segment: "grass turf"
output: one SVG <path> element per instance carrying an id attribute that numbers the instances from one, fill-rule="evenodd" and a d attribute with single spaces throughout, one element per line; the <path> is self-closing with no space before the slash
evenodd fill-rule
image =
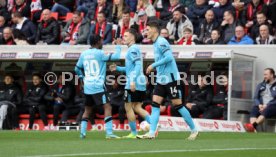
<path id="1" fill-rule="evenodd" d="M 190 134 L 186 132 L 160 132 L 158 138 L 154 140 L 140 140 L 132 139 L 106 140 L 104 132 L 89 132 L 86 139 L 80 141 L 78 132 L 45 132 L 27 131 L 23 132 L 17 131 L 0 131 L 0 157 L 40 156 L 61 157 L 93 156 L 132 157 L 158 157 L 169 156 L 178 157 L 187 156 L 200 157 L 198 156 L 211 157 L 217 156 L 224 157 L 271 157 L 275 157 L 276 153 L 276 134 L 262 133 L 255 134 L 245 133 L 201 133 L 197 141 L 188 141 L 184 139 Z M 125 135 L 129 132 L 115 132 L 119 135 Z M 117 154 L 121 152 L 122 154 Z"/>

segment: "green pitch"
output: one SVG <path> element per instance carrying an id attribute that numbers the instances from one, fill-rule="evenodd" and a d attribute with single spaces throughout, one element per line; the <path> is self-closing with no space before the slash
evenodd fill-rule
<path id="1" fill-rule="evenodd" d="M 104 132 L 89 132 L 86 139 L 83 140 L 79 139 L 79 132 L 43 132 L 27 131 L 23 132 L 11 131 L 0 131 L 0 157 L 65 157 L 107 156 L 118 157 L 162 157 L 166 156 L 175 157 L 202 157 L 200 156 L 209 157 L 276 157 L 276 134 L 260 133 L 256 134 L 242 133 L 201 133 L 197 141 L 188 141 L 184 139 L 188 136 L 188 132 L 160 132 L 158 138 L 154 140 L 128 140 L 124 139 L 116 140 L 106 140 Z M 129 132 L 115 132 L 119 135 L 125 135 Z"/>

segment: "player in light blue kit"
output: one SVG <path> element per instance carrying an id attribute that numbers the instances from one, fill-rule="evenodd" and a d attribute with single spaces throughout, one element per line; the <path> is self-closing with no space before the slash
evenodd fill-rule
<path id="1" fill-rule="evenodd" d="M 136 124 L 135 112 L 145 119 L 149 124 L 150 122 L 150 117 L 147 111 L 142 108 L 143 101 L 144 101 L 146 93 L 146 78 L 143 73 L 143 60 L 142 55 L 140 51 L 140 49 L 135 43 L 137 37 L 137 33 L 134 29 L 130 29 L 125 31 L 123 39 L 124 44 L 128 46 L 128 50 L 125 59 L 125 67 L 121 67 L 114 64 L 110 66 L 110 70 L 113 71 L 117 70 L 117 71 L 126 73 L 127 81 L 126 80 L 125 93 L 125 108 L 131 132 L 129 135 L 122 137 L 125 138 L 136 138 L 137 135 Z"/>
<path id="2" fill-rule="evenodd" d="M 83 80 L 84 86 L 84 92 L 86 100 L 85 107 L 85 111 L 82 117 L 80 134 L 80 138 L 86 138 L 87 124 L 88 120 L 91 113 L 92 107 L 94 105 L 103 105 L 104 109 L 105 119 L 104 119 L 106 127 L 106 138 L 120 138 L 113 134 L 112 123 L 112 108 L 109 102 L 109 98 L 105 90 L 106 68 L 106 62 L 110 61 L 119 60 L 120 58 L 120 50 L 116 50 L 119 52 L 118 53 L 112 54 L 106 54 L 102 49 L 102 40 L 100 36 L 96 35 L 92 35 L 90 38 L 90 42 L 91 48 L 83 52 L 82 53 L 75 67 L 75 71 L 81 80 Z M 121 47 L 116 47 L 118 49 Z M 81 72 L 84 71 L 84 75 L 83 72 Z"/>
<path id="3" fill-rule="evenodd" d="M 163 101 L 167 96 L 171 100 L 174 107 L 180 114 L 189 126 L 191 130 L 191 133 L 187 140 L 195 140 L 198 135 L 198 131 L 194 124 L 194 123 L 188 110 L 185 108 L 181 98 L 182 96 L 179 84 L 180 76 L 174 57 L 173 57 L 171 48 L 167 40 L 159 35 L 159 27 L 157 22 L 153 21 L 148 23 L 147 24 L 147 38 L 152 40 L 154 42 L 153 47 L 154 45 L 154 63 L 149 66 L 146 71 L 148 75 L 155 67 L 157 72 L 157 76 L 156 83 L 157 83 L 154 88 L 152 104 L 151 123 L 150 127 L 150 131 L 144 135 L 138 136 L 136 138 L 147 139 L 154 139 L 159 119 L 160 113 L 160 105 Z"/>

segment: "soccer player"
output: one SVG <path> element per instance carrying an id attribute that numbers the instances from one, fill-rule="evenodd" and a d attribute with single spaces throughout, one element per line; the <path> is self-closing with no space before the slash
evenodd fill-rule
<path id="1" fill-rule="evenodd" d="M 154 58 L 155 62 L 147 67 L 146 73 L 149 74 L 155 68 L 157 72 L 157 76 L 156 83 L 157 83 L 154 88 L 152 107 L 151 120 L 150 131 L 144 135 L 138 136 L 136 138 L 149 139 L 155 139 L 155 132 L 158 124 L 160 113 L 160 105 L 163 101 L 167 96 L 171 100 L 174 107 L 180 114 L 191 129 L 191 133 L 187 140 L 195 140 L 199 134 L 197 129 L 195 126 L 190 114 L 186 108 L 185 108 L 181 98 L 182 95 L 179 84 L 180 76 L 174 57 L 173 57 L 171 48 L 167 40 L 159 35 L 159 27 L 157 22 L 153 21 L 148 23 L 146 29 L 148 34 L 147 38 L 152 40 L 154 43 Z"/>
<path id="2" fill-rule="evenodd" d="M 92 110 L 92 105 L 104 105 L 105 119 L 104 119 L 106 127 L 106 138 L 120 138 L 113 134 L 112 125 L 112 108 L 109 102 L 109 98 L 105 89 L 104 84 L 105 86 L 106 70 L 106 62 L 109 61 L 120 60 L 120 47 L 116 47 L 116 53 L 112 54 L 106 54 L 102 49 L 102 41 L 100 35 L 90 35 L 90 42 L 91 48 L 83 52 L 82 53 L 75 67 L 75 71 L 81 80 L 83 80 L 84 86 L 84 92 L 86 100 L 84 113 L 82 117 L 81 124 L 80 138 L 86 138 L 87 123 Z M 82 70 L 85 70 L 83 75 Z"/>
<path id="3" fill-rule="evenodd" d="M 136 138 L 137 135 L 136 124 L 135 112 L 145 119 L 150 125 L 150 117 L 147 111 L 142 108 L 142 103 L 144 100 L 146 93 L 146 79 L 143 73 L 143 59 L 141 54 L 140 49 L 135 43 L 137 36 L 137 32 L 133 29 L 129 29 L 125 31 L 123 39 L 124 44 L 128 46 L 128 49 L 125 60 L 125 67 L 121 67 L 114 64 L 110 66 L 110 70 L 113 71 L 117 70 L 117 71 L 126 73 L 127 81 L 126 80 L 125 93 L 125 108 L 131 132 L 128 136 L 124 136 L 123 138 Z"/>

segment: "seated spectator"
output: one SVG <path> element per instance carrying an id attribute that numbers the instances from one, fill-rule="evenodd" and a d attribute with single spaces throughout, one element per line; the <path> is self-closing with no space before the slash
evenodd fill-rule
<path id="1" fill-rule="evenodd" d="M 31 16 L 30 2 L 26 0 L 15 0 L 15 4 L 12 9 L 11 11 L 12 13 L 19 12 L 23 17 L 30 18 Z"/>
<path id="2" fill-rule="evenodd" d="M 218 119 L 222 118 L 225 120 L 227 120 L 227 113 L 228 95 L 228 76 L 224 73 L 223 73 L 219 76 L 223 78 L 222 79 L 220 82 L 216 82 L 218 83 L 218 90 L 216 94 L 213 98 L 212 101 L 212 105 L 204 112 L 203 117 L 203 118 L 208 119 Z"/>
<path id="3" fill-rule="evenodd" d="M 37 30 L 35 25 L 27 18 L 22 16 L 22 14 L 18 12 L 14 12 L 13 14 L 12 12 L 12 20 L 14 24 L 13 27 L 13 29 L 17 29 L 21 31 L 25 36 L 28 42 L 28 43 L 33 44 L 35 43 L 35 41 Z"/>
<path id="4" fill-rule="evenodd" d="M 112 25 L 106 21 L 106 17 L 104 12 L 99 12 L 97 16 L 97 20 L 96 22 L 92 22 L 90 29 L 90 33 L 89 37 L 90 37 L 92 33 L 93 34 L 101 36 L 103 40 L 103 44 L 108 44 L 112 43 Z M 88 43 L 90 43 L 90 38 L 88 38 Z"/>
<path id="5" fill-rule="evenodd" d="M 40 24 L 39 22 L 36 38 L 35 43 L 39 44 L 44 43 L 48 45 L 59 44 L 60 36 L 60 27 L 56 19 L 52 17 L 51 16 L 51 11 L 48 9 L 44 9 L 42 13 L 42 20 Z"/>
<path id="6" fill-rule="evenodd" d="M 169 43 L 173 45 L 174 43 L 174 41 L 173 40 L 169 38 L 169 32 L 167 28 L 162 28 L 160 31 L 160 36 L 164 37 Z"/>
<path id="7" fill-rule="evenodd" d="M 193 33 L 191 29 L 189 28 L 185 28 L 183 32 L 184 36 L 176 42 L 178 43 L 176 44 L 181 45 L 194 45 L 199 44 L 199 41 L 196 35 L 193 35 Z"/>
<path id="8" fill-rule="evenodd" d="M 75 91 L 74 86 L 72 86 L 69 82 L 64 80 L 65 79 L 63 75 L 61 73 L 59 76 L 58 74 L 58 79 L 56 83 L 56 84 L 53 85 L 45 96 L 44 98 L 52 105 L 53 105 L 54 112 L 54 118 L 53 125 L 56 126 L 58 125 L 59 115 L 61 112 L 62 114 L 62 116 L 60 124 L 62 125 L 66 123 L 70 115 L 76 115 L 78 114 L 80 110 L 79 107 L 78 107 L 74 105 L 74 101 Z M 64 84 L 63 85 L 63 80 L 66 83 Z M 56 128 L 55 126 L 54 131 Z"/>
<path id="9" fill-rule="evenodd" d="M 130 27 L 134 24 L 134 20 L 130 17 L 130 11 L 129 9 L 125 9 L 123 13 L 121 21 L 120 19 L 118 25 L 116 32 L 115 38 L 116 40 L 118 39 L 122 39 L 126 30 L 132 28 Z"/>
<path id="10" fill-rule="evenodd" d="M 276 116 L 276 92 L 275 87 L 276 89 L 275 73 L 274 69 L 270 68 L 266 68 L 264 71 L 264 81 L 257 85 L 255 94 L 254 99 L 254 105 L 252 108 L 250 116 L 250 123 L 245 125 L 246 130 L 251 131 L 255 131 L 257 130 L 257 126 L 262 124 L 266 118 L 270 118 L 274 116 Z"/>
<path id="11" fill-rule="evenodd" d="M 54 0 L 55 4 L 53 6 L 51 10 L 53 12 L 58 12 L 59 16 L 67 16 L 65 15 L 69 12 L 73 12 L 73 9 L 75 5 L 75 1 L 73 0 Z"/>
<path id="12" fill-rule="evenodd" d="M 98 17 L 98 13 L 102 12 L 103 13 L 104 13 L 106 21 L 111 22 L 112 20 L 112 3 L 105 2 L 107 1 L 105 0 L 97 0 L 96 10 L 95 11 L 94 15 L 93 20 L 96 21 Z"/>
<path id="13" fill-rule="evenodd" d="M 173 12 L 177 9 L 185 10 L 184 9 L 183 3 L 182 5 L 179 1 L 180 0 L 162 0 L 162 8 L 160 5 L 156 7 L 160 9 L 157 10 L 160 11 L 160 19 L 162 19 L 163 20 L 165 24 L 171 19 L 173 18 Z"/>
<path id="14" fill-rule="evenodd" d="M 219 30 L 215 29 L 213 31 L 212 29 L 211 35 L 211 39 L 209 40 L 208 41 L 206 44 L 213 45 L 220 45 L 225 44 L 223 40 L 221 38 L 221 34 Z"/>
<path id="15" fill-rule="evenodd" d="M 228 43 L 228 45 L 252 45 L 254 42 L 249 36 L 245 34 L 245 31 L 243 26 L 237 26 L 235 30 L 235 37 L 234 35 Z"/>
<path id="16" fill-rule="evenodd" d="M 3 34 L 0 39 L 0 45 L 16 45 L 16 44 L 13 39 L 12 30 L 10 27 L 6 27 L 5 29 L 4 27 Z"/>
<path id="17" fill-rule="evenodd" d="M 9 11 L 8 11 L 6 6 L 4 4 L 0 3 L 0 16 L 3 16 L 6 22 L 10 21 L 11 17 Z"/>
<path id="18" fill-rule="evenodd" d="M 217 28 L 218 26 L 219 25 L 214 16 L 214 14 L 213 10 L 208 10 L 205 14 L 205 18 L 199 25 L 199 31 L 197 35 L 199 36 L 199 41 L 204 44 L 206 44 L 211 38 L 211 34 L 212 30 Z"/>
<path id="19" fill-rule="evenodd" d="M 235 34 L 235 29 L 238 24 L 239 26 L 239 23 L 236 19 L 235 21 L 234 13 L 231 11 L 226 11 L 224 12 L 224 16 L 223 20 L 224 19 L 221 24 L 222 32 L 221 34 L 223 35 L 223 39 L 225 43 L 228 43 L 230 40 Z"/>
<path id="20" fill-rule="evenodd" d="M 42 10 L 42 5 L 41 0 L 32 0 L 31 5 L 30 3 L 30 8 L 31 14 L 30 19 L 35 23 L 37 23 L 38 19 L 39 21 L 41 16 Z"/>
<path id="21" fill-rule="evenodd" d="M 195 86 L 189 89 L 189 94 L 186 101 L 186 107 L 190 112 L 193 118 L 199 118 L 200 115 L 204 113 L 211 104 L 213 97 L 213 90 L 211 86 L 207 85 L 207 79 L 203 79 L 205 78 L 203 76 L 199 76 L 198 79 L 198 85 Z"/>
<path id="22" fill-rule="evenodd" d="M 147 16 L 146 12 L 144 10 L 140 10 L 138 14 L 138 22 L 136 22 L 133 24 L 131 28 L 133 28 L 138 31 L 137 43 L 148 44 L 152 43 L 151 42 L 148 38 L 147 40 L 146 28 L 147 22 L 151 20 L 152 18 Z"/>
<path id="23" fill-rule="evenodd" d="M 251 0 L 251 2 L 247 4 L 247 5 L 243 10 L 242 17 L 242 21 L 241 21 L 243 25 L 245 25 L 246 28 L 249 29 L 251 28 L 256 20 L 256 16 L 257 12 L 264 12 L 264 14 L 267 14 L 267 9 L 268 9 L 266 5 L 264 4 L 263 0 Z"/>
<path id="24" fill-rule="evenodd" d="M 261 25 L 259 29 L 260 33 L 258 34 L 260 34 L 256 39 L 255 43 L 259 45 L 265 45 L 272 44 L 276 44 L 276 40 L 275 37 L 269 34 L 269 27 L 266 25 Z"/>
<path id="25" fill-rule="evenodd" d="M 136 11 L 138 0 L 125 0 L 126 5 L 128 6 L 131 12 L 136 12 Z"/>
<path id="26" fill-rule="evenodd" d="M 257 20 L 254 25 L 253 25 L 251 30 L 250 33 L 251 38 L 254 39 L 259 36 L 259 30 L 260 26 L 264 24 L 268 26 L 269 30 L 269 33 L 272 34 L 273 34 L 273 29 L 271 25 L 268 21 L 266 15 L 262 12 L 258 12 L 257 15 Z"/>
<path id="27" fill-rule="evenodd" d="M 29 130 L 32 130 L 35 118 L 35 115 L 38 111 L 44 125 L 44 130 L 49 130 L 49 129 L 46 112 L 46 105 L 44 99 L 45 94 L 46 96 L 47 90 L 47 86 L 42 83 L 42 79 L 40 75 L 41 74 L 36 73 L 32 75 L 32 84 L 30 88 L 27 91 L 23 99 L 24 105 L 28 106 L 29 112 Z"/>
<path id="28" fill-rule="evenodd" d="M 97 1 L 95 0 L 78 0 L 77 3 L 77 11 L 84 13 L 84 17 L 88 18 L 89 21 L 93 20 L 94 18 L 95 11 L 97 3 Z"/>
<path id="29" fill-rule="evenodd" d="M 225 11 L 230 11 L 234 12 L 235 10 L 231 3 L 233 1 L 229 0 L 219 0 L 219 4 L 221 4 L 217 7 L 214 7 L 213 10 L 216 18 L 219 23 L 221 23 L 224 19 Z M 234 13 L 233 16 L 235 19 Z"/>
<path id="30" fill-rule="evenodd" d="M 156 12 L 153 6 L 149 1 L 150 0 L 138 0 L 138 2 L 136 11 L 135 18 L 134 16 L 135 21 L 138 21 L 138 13 L 141 11 L 145 11 L 145 12 L 148 17 L 152 17 L 156 16 Z"/>
<path id="31" fill-rule="evenodd" d="M 29 45 L 29 44 L 24 34 L 19 30 L 17 29 L 15 29 L 11 32 L 13 32 L 13 39 L 16 45 Z"/>
<path id="32" fill-rule="evenodd" d="M 187 16 L 182 13 L 180 9 L 175 9 L 173 13 L 173 19 L 170 20 L 167 25 L 167 29 L 169 30 L 170 38 L 171 39 L 175 41 L 178 41 L 182 36 L 183 38 L 183 30 L 186 28 L 190 28 L 193 32 L 193 26 L 191 22 Z"/>
<path id="33" fill-rule="evenodd" d="M 122 19 L 124 10 L 129 9 L 126 5 L 124 1 L 125 0 L 114 0 L 112 12 L 112 20 L 113 24 L 118 24 L 118 22 Z"/>
<path id="34" fill-rule="evenodd" d="M 22 106 L 21 104 L 22 102 L 22 92 L 20 88 L 14 83 L 14 78 L 12 75 L 8 74 L 6 74 L 4 78 L 4 85 L 3 89 L 0 89 L 0 117 L 5 117 L 8 115 L 12 115 L 9 117 L 13 117 L 11 119 L 12 129 L 17 129 L 19 128 L 18 117 L 18 113 L 19 113 Z M 1 119 L 0 122 L 0 130 L 2 129 L 3 121 L 3 119 Z"/>
<path id="35" fill-rule="evenodd" d="M 193 5 L 188 9 L 187 16 L 191 21 L 193 25 L 195 34 L 199 34 L 200 25 L 199 24 L 204 20 L 205 14 L 208 9 L 210 9 L 210 5 L 209 7 L 208 2 L 207 0 L 196 0 L 194 5 Z"/>
<path id="36" fill-rule="evenodd" d="M 0 35 L 4 34 L 3 33 L 3 31 L 6 26 L 6 22 L 4 17 L 2 16 L 0 16 Z"/>
<path id="37" fill-rule="evenodd" d="M 90 22 L 86 21 L 88 20 L 84 18 L 83 19 L 80 12 L 76 11 L 73 13 L 73 17 L 72 20 L 69 20 L 64 28 L 62 32 L 63 43 L 61 44 L 68 45 L 82 45 L 87 43 L 89 29 L 90 27 Z"/>

